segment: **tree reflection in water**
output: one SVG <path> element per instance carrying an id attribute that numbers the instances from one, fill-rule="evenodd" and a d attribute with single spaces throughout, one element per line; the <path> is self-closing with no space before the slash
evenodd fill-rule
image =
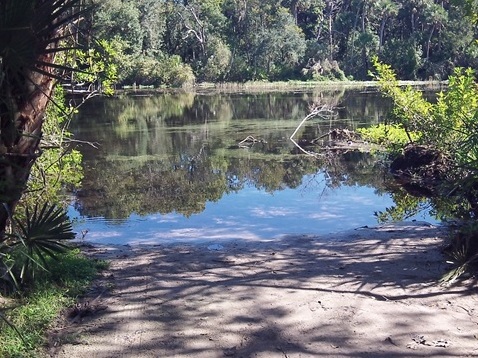
<path id="1" fill-rule="evenodd" d="M 149 97 L 128 97 L 117 99 L 98 99 L 84 105 L 72 125 L 77 139 L 100 143 L 100 149 L 82 146 L 85 172 L 82 187 L 76 194 L 73 212 L 80 217 L 95 218 L 95 225 L 107 225 L 111 220 L 117 225 L 143 220 L 143 231 L 147 221 L 151 231 L 160 231 L 163 220 L 150 220 L 159 216 L 173 216 L 177 229 L 190 227 L 200 216 L 205 230 L 210 219 L 216 228 L 228 217 L 260 227 L 264 221 L 262 235 L 291 232 L 287 217 L 303 222 L 301 232 L 330 231 L 324 218 L 348 218 L 349 225 L 374 224 L 373 211 L 384 210 L 392 205 L 387 183 L 390 179 L 383 167 L 371 155 L 353 151 L 342 155 L 328 155 L 317 159 L 297 153 L 293 145 L 288 139 L 300 120 L 306 115 L 310 104 L 319 101 L 339 109 L 338 116 L 326 121 L 308 121 L 297 135 L 304 140 L 317 138 L 334 128 L 354 129 L 381 121 L 390 107 L 377 93 L 342 89 L 244 94 L 230 93 L 208 94 L 160 94 Z M 237 144 L 249 135 L 261 140 L 244 147 Z M 207 207 L 217 207 L 224 215 L 208 213 Z M 273 212 L 277 220 L 268 222 L 264 219 Z M 87 221 L 83 226 L 94 225 Z M 329 208 L 322 207 L 326 201 Z"/>

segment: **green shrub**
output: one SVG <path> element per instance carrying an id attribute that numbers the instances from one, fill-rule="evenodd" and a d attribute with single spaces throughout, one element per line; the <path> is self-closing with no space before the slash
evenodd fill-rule
<path id="1" fill-rule="evenodd" d="M 138 56 L 131 59 L 131 70 L 128 76 L 122 79 L 122 83 L 128 84 L 145 85 L 157 87 L 175 87 L 179 88 L 192 86 L 195 82 L 195 76 L 190 65 L 183 63 L 179 56 L 174 55 L 172 56 L 159 56 L 155 57 L 149 56 Z"/>
<path id="2" fill-rule="evenodd" d="M 378 80 L 381 91 L 393 100 L 393 109 L 390 117 L 391 123 L 403 128 L 408 138 L 408 142 L 418 142 L 425 145 L 432 146 L 451 158 L 452 162 L 456 163 L 457 177 L 462 177 L 465 171 L 478 172 L 478 88 L 474 80 L 474 70 L 468 69 L 455 68 L 453 76 L 449 77 L 449 84 L 447 90 L 440 93 L 436 103 L 431 103 L 424 98 L 422 92 L 410 86 L 400 87 L 395 74 L 389 65 L 379 63 L 375 57 L 374 63 L 377 73 L 374 77 Z"/>
<path id="3" fill-rule="evenodd" d="M 399 124 L 388 124 L 380 123 L 378 125 L 366 128 L 358 128 L 357 131 L 364 140 L 384 146 L 390 153 L 399 153 L 402 148 L 410 141 L 409 137 L 414 141 L 420 140 L 420 133 L 414 132 L 407 134 L 404 128 Z"/>
<path id="4" fill-rule="evenodd" d="M 434 183 L 434 201 L 442 201 L 443 205 L 438 205 L 434 208 L 445 208 L 446 217 L 453 217 L 468 219 L 457 235 L 452 239 L 451 261 L 456 266 L 443 277 L 443 282 L 452 282 L 478 263 L 478 231 L 476 221 L 478 214 L 478 188 L 477 184 L 478 172 L 478 87 L 475 81 L 475 72 L 471 69 L 456 68 L 450 77 L 447 89 L 439 94 L 436 103 L 431 103 L 425 100 L 421 92 L 409 86 L 400 87 L 394 72 L 389 65 L 379 63 L 375 57 L 374 64 L 381 91 L 393 100 L 393 110 L 390 118 L 392 125 L 379 125 L 373 128 L 363 130 L 362 134 L 375 141 L 381 141 L 391 149 L 396 150 L 397 146 L 415 142 L 436 150 L 443 158 L 447 158 L 445 167 L 441 168 L 447 175 L 438 183 Z M 383 218 L 393 217 L 403 213 L 396 208 L 411 208 L 408 202 L 404 205 L 397 204 L 395 208 L 391 208 L 381 214 Z M 407 140 L 389 130 L 394 127 L 404 130 Z M 385 136 L 384 128 L 388 128 Z"/>

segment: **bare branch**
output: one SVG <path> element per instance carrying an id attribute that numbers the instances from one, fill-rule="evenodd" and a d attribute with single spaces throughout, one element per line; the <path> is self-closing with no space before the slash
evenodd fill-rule
<path id="1" fill-rule="evenodd" d="M 189 37 L 190 34 L 193 34 L 195 38 L 200 42 L 201 48 L 203 52 L 205 51 L 205 47 L 206 37 L 204 27 L 198 16 L 194 10 L 191 6 L 186 6 L 185 9 L 191 13 L 198 27 L 198 30 L 193 29 L 193 28 L 184 17 L 180 12 L 178 13 L 182 20 L 185 27 L 186 27 L 187 31 L 183 39 L 184 40 Z"/>
<path id="2" fill-rule="evenodd" d="M 257 139 L 251 135 L 248 135 L 247 137 L 238 143 L 238 146 L 241 147 L 249 147 L 245 144 L 248 143 L 253 143 L 251 144 L 258 143 L 267 143 L 265 140 L 261 139 Z"/>
<path id="3" fill-rule="evenodd" d="M 203 25 L 196 14 L 193 10 L 192 7 L 188 6 L 187 9 L 190 11 L 194 18 L 196 22 L 200 27 L 201 28 L 203 28 Z"/>
<path id="4" fill-rule="evenodd" d="M 296 147 L 304 153 L 308 155 L 314 156 L 318 156 L 318 153 L 311 152 L 306 150 L 299 145 L 294 139 L 294 137 L 305 122 L 310 119 L 315 117 L 319 117 L 325 119 L 335 114 L 333 110 L 330 106 L 326 105 L 319 106 L 314 106 L 306 117 L 304 117 L 290 137 L 289 139 L 293 142 Z"/>

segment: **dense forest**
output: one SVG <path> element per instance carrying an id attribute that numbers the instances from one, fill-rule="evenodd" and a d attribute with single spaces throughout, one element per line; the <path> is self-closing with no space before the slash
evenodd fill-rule
<path id="1" fill-rule="evenodd" d="M 181 86 L 199 82 L 245 81 L 252 80 L 367 80 L 373 55 L 391 65 L 401 79 L 446 79 L 455 67 L 476 67 L 475 27 L 467 15 L 469 2 L 457 0 L 206 0 L 101 0 L 90 21 L 93 37 L 109 47 L 110 60 L 118 67 L 118 84 L 166 85 Z"/>

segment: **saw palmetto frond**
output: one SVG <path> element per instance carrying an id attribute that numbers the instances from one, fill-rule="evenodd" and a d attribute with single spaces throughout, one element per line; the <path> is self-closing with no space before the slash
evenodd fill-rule
<path id="1" fill-rule="evenodd" d="M 54 63 L 50 60 L 44 60 L 49 56 L 53 56 L 58 53 L 70 50 L 73 46 L 58 46 L 62 41 L 76 33 L 79 29 L 65 33 L 66 27 L 74 24 L 76 19 L 80 18 L 90 8 L 80 7 L 80 0 L 48 0 L 42 1 L 20 0 L 4 0 L 0 6 L 0 56 L 3 72 L 8 78 L 10 84 L 15 83 L 17 87 L 27 87 L 31 85 L 27 83 L 28 72 L 36 72 L 42 75 L 47 75 L 58 80 L 57 72 L 78 70 L 67 66 Z"/>

